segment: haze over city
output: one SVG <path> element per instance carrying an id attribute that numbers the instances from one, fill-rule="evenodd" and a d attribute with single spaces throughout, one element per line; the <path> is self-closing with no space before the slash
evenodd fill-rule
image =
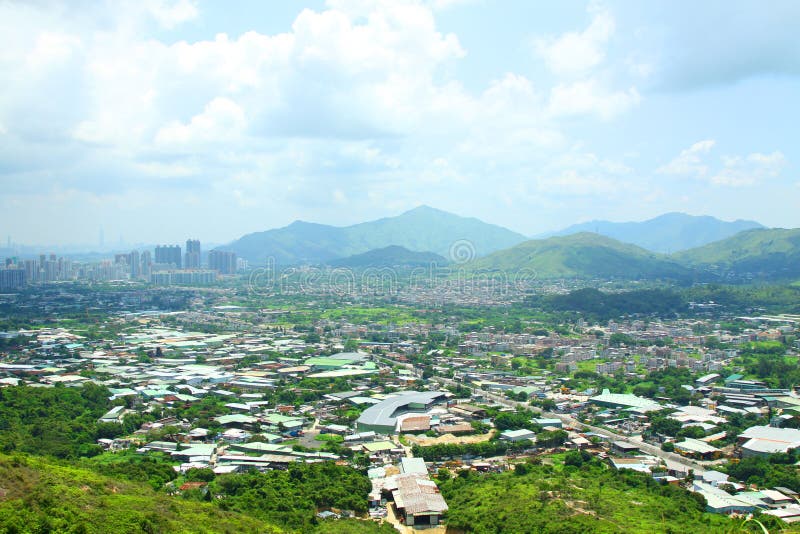
<path id="1" fill-rule="evenodd" d="M 796 21 L 800 19 L 799 3 L 709 2 L 695 5 L 660 2 L 497 2 L 452 0 L 413 1 L 239 2 L 235 11 L 220 2 L 150 1 L 97 3 L 5 2 L 0 5 L 0 82 L 4 88 L 0 96 L 0 227 L 14 242 L 32 244 L 98 243 L 101 230 L 107 242 L 149 243 L 180 242 L 193 235 L 211 243 L 227 243 L 247 233 L 282 226 L 298 219 L 341 226 L 395 214 L 423 204 L 504 226 L 528 236 L 594 219 L 643 220 L 672 210 L 727 219 L 752 219 L 768 226 L 799 227 L 796 125 L 800 116 Z"/>
<path id="2" fill-rule="evenodd" d="M 676 533 L 800 533 L 800 145 L 800 48 L 797 44 L 800 1 L 470 0 L 0 0 L 0 532 L 361 534 Z"/>

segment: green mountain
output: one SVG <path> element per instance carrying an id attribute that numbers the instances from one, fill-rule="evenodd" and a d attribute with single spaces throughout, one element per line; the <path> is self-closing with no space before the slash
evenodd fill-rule
<path id="1" fill-rule="evenodd" d="M 535 272 L 537 279 L 570 278 L 636 279 L 651 278 L 664 278 L 677 279 L 690 277 L 691 271 L 666 256 L 650 252 L 642 248 L 593 233 L 580 233 L 572 235 L 524 242 L 509 249 L 497 252 L 464 265 L 464 269 L 469 272 L 495 272 L 504 271 L 512 274 L 521 270 Z"/>
<path id="2" fill-rule="evenodd" d="M 729 237 L 747 229 L 764 228 L 761 224 L 749 220 L 723 221 L 710 216 L 694 216 L 682 213 L 667 213 L 649 220 L 638 222 L 626 222 L 592 221 L 571 226 L 548 236 L 561 236 L 584 232 L 594 232 L 627 243 L 631 243 L 651 251 L 662 253 L 668 253 L 697 247 Z"/>
<path id="3" fill-rule="evenodd" d="M 441 265 L 447 264 L 448 260 L 442 256 L 434 253 L 412 251 L 402 246 L 393 245 L 386 247 L 372 250 L 364 253 L 330 261 L 329 265 L 336 267 L 353 268 L 386 267 L 410 267 L 427 266 L 432 264 Z"/>
<path id="4" fill-rule="evenodd" d="M 279 265 L 306 263 L 324 263 L 396 244 L 412 251 L 431 251 L 446 257 L 471 258 L 512 246 L 525 240 L 524 236 L 499 226 L 486 223 L 474 218 L 463 217 L 425 206 L 421 206 L 395 217 L 391 217 L 344 227 L 340 227 L 297 221 L 285 227 L 246 235 L 225 247 L 254 264 L 262 264 L 270 257 Z"/>
<path id="5" fill-rule="evenodd" d="M 688 266 L 720 274 L 724 276 L 770 278 L 800 278 L 800 229 L 755 229 L 742 232 L 732 237 L 672 255 L 675 260 Z"/>

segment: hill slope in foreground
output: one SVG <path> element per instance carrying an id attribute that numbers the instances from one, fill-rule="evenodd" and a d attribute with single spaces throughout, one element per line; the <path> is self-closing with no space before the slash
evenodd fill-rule
<path id="1" fill-rule="evenodd" d="M 159 494 L 143 484 L 107 478 L 88 470 L 52 463 L 44 458 L 16 456 L 0 456 L 0 532 L 7 532 L 232 532 L 252 532 L 283 533 L 282 529 L 245 515 L 225 512 L 210 504 L 176 499 L 164 494 Z"/>
<path id="2" fill-rule="evenodd" d="M 106 477 L 91 470 L 39 457 L 0 455 L 0 533 L 64 532 L 87 533 L 260 533 L 270 534 L 304 532 L 334 534 L 386 534 L 394 531 L 390 526 L 359 520 L 323 521 L 316 526 L 299 530 L 276 525 L 240 511 L 225 511 L 217 504 L 188 499 L 155 491 L 148 484 Z"/>
<path id="3" fill-rule="evenodd" d="M 554 457 L 553 465 L 518 464 L 515 470 L 499 474 L 458 476 L 443 483 L 441 487 L 449 506 L 448 527 L 456 532 L 497 533 L 572 533 L 576 534 L 625 533 L 629 534 L 676 533 L 737 533 L 754 532 L 743 521 L 705 512 L 705 499 L 678 487 L 659 483 L 648 475 L 629 470 L 615 471 L 587 454 L 581 459 L 581 452 L 573 451 L 564 456 L 564 463 Z M 761 516 L 760 520 L 773 532 L 798 532 L 800 526 L 790 526 L 770 516 Z"/>

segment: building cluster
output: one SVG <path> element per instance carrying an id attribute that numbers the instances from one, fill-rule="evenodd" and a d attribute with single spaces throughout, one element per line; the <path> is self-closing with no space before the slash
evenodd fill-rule
<path id="1" fill-rule="evenodd" d="M 210 251 L 204 257 L 199 239 L 188 239 L 184 255 L 180 245 L 157 245 L 152 253 L 148 250 L 114 254 L 114 259 L 107 259 L 96 262 L 78 262 L 53 254 L 41 255 L 37 258 L 6 258 L 0 269 L 0 290 L 18 290 L 30 284 L 43 284 L 55 282 L 80 280 L 98 281 L 139 280 L 159 285 L 207 285 L 216 281 L 218 275 L 231 275 L 248 268 L 247 262 L 237 257 L 234 252 L 214 249 Z"/>
<path id="2" fill-rule="evenodd" d="M 790 503 L 795 496 L 788 487 L 749 488 L 714 469 L 716 462 L 787 453 L 800 448 L 800 431 L 786 425 L 800 414 L 800 399 L 793 388 L 775 388 L 750 376 L 728 371 L 739 353 L 738 348 L 709 348 L 708 338 L 757 341 L 779 338 L 797 330 L 792 321 L 753 320 L 752 327 L 733 334 L 716 327 L 686 322 L 621 322 L 569 332 L 507 333 L 490 328 L 464 333 L 453 320 L 435 324 L 419 321 L 400 324 L 321 319 L 309 327 L 293 329 L 285 320 L 289 310 L 248 308 L 197 294 L 189 297 L 194 305 L 167 312 L 118 310 L 107 319 L 117 332 L 111 339 L 91 339 L 62 327 L 0 333 L 0 337 L 22 340 L 13 354 L 0 358 L 0 385 L 75 386 L 91 381 L 107 387 L 117 406 L 101 417 L 102 422 L 123 423 L 129 414 L 178 414 L 149 420 L 127 437 L 99 442 L 111 450 L 133 447 L 144 455 L 154 450 L 169 454 L 179 471 L 206 467 L 217 473 L 281 469 L 294 462 L 339 461 L 367 467 L 372 486 L 369 498 L 373 517 L 382 517 L 390 506 L 409 527 L 440 524 L 448 506 L 430 475 L 441 470 L 502 471 L 529 457 L 569 449 L 587 451 L 617 468 L 641 471 L 666 484 L 682 484 L 705 496 L 709 511 L 724 513 L 771 513 L 787 521 L 800 520 L 800 509 Z M 679 369 L 688 381 L 679 388 L 692 402 L 678 402 L 658 387 L 647 397 L 597 383 L 641 384 L 651 371 Z M 426 461 L 413 455 L 413 446 L 487 443 L 496 429 L 498 448 L 485 457 L 456 450 L 449 456 Z M 499 414 L 515 412 L 519 408 L 536 409 L 535 417 L 513 428 L 499 427 Z M 201 253 L 192 243 L 192 252 L 157 251 L 155 263 L 190 265 L 189 254 Z M 151 272 L 151 276 L 202 276 L 196 268 Z M 187 408 L 208 403 L 216 408 L 202 419 L 189 417 Z M 657 414 L 686 436 L 665 432 L 653 423 Z M 71 309 L 87 304 L 60 293 L 47 306 L 61 300 Z M 615 333 L 650 343 L 640 344 L 610 343 Z M 184 290 L 148 287 L 165 300 Z M 146 293 L 131 293 L 143 310 L 150 302 Z M 105 306 L 123 308 L 120 294 Z M 131 267 L 133 255 L 113 263 Z M 733 432 L 735 421 L 751 421 Z M 698 335 L 702 325 L 711 333 Z M 188 277 L 188 284 L 204 283 Z"/>

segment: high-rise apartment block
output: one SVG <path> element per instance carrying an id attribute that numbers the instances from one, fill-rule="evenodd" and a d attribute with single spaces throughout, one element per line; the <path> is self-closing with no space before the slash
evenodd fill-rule
<path id="1" fill-rule="evenodd" d="M 182 269 L 182 262 L 181 247 L 178 245 L 160 245 L 155 247 L 155 263 L 160 264 L 171 264 L 174 269 Z"/>
<path id="2" fill-rule="evenodd" d="M 236 254 L 233 252 L 218 250 L 213 250 L 209 252 L 209 269 L 215 270 L 221 274 L 235 274 L 237 266 Z"/>
<path id="3" fill-rule="evenodd" d="M 200 241 L 195 239 L 195 240 L 190 239 L 186 241 L 185 266 L 186 269 L 199 269 L 201 265 L 201 250 Z"/>
<path id="4" fill-rule="evenodd" d="M 0 269 L 0 290 L 10 290 L 19 289 L 25 286 L 26 282 L 26 273 L 24 269 L 13 267 L 7 268 Z"/>

